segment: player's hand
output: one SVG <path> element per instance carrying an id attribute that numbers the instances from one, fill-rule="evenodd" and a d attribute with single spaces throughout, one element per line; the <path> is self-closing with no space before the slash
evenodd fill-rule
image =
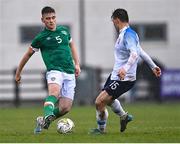
<path id="1" fill-rule="evenodd" d="M 120 68 L 118 75 L 120 79 L 120 80 L 124 80 L 126 73 L 125 69 L 124 68 Z"/>
<path id="2" fill-rule="evenodd" d="M 20 84 L 21 82 L 21 76 L 20 75 L 16 75 L 15 78 L 15 82 L 16 80 L 17 84 Z"/>
<path id="3" fill-rule="evenodd" d="M 75 65 L 75 76 L 78 77 L 79 76 L 81 71 L 80 66 L 81 65 Z"/>
<path id="4" fill-rule="evenodd" d="M 161 75 L 161 69 L 159 67 L 155 67 L 153 70 L 153 74 L 154 73 L 156 77 L 160 77 Z"/>

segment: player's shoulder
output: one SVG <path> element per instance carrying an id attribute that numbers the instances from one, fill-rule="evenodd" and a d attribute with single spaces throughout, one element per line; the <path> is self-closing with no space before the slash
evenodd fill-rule
<path id="1" fill-rule="evenodd" d="M 35 38 L 36 39 L 42 38 L 46 33 L 45 29 L 44 29 L 36 35 Z"/>
<path id="2" fill-rule="evenodd" d="M 125 32 L 124 35 L 124 37 L 137 37 L 137 33 L 130 27 L 128 27 Z"/>
<path id="3" fill-rule="evenodd" d="M 126 35 L 136 35 L 136 32 L 130 27 L 128 27 L 125 32 Z"/>
<path id="4" fill-rule="evenodd" d="M 66 26 L 58 25 L 57 28 L 57 30 L 69 32 L 69 28 Z"/>

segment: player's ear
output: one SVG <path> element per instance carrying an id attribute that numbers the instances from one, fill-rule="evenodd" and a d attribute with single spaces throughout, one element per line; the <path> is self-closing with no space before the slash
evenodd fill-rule
<path id="1" fill-rule="evenodd" d="M 41 17 L 41 20 L 44 24 L 44 20 L 43 17 Z"/>

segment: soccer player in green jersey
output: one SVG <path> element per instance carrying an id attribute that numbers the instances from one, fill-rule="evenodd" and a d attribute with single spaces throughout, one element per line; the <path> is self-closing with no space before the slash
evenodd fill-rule
<path id="1" fill-rule="evenodd" d="M 69 30 L 65 27 L 56 25 L 56 14 L 54 9 L 50 7 L 44 7 L 41 12 L 43 17 L 41 19 L 45 26 L 44 30 L 37 35 L 33 40 L 29 48 L 21 60 L 16 72 L 15 78 L 17 83 L 20 83 L 21 77 L 21 73 L 25 65 L 33 54 L 40 49 L 42 57 L 47 69 L 46 77 L 48 85 L 48 95 L 45 99 L 44 106 L 44 116 L 37 117 L 37 124 L 35 130 L 34 129 L 35 134 L 41 132 L 43 128 L 47 129 L 52 121 L 64 115 L 69 112 L 72 106 L 73 101 L 74 97 L 74 90 L 76 85 L 75 81 L 75 77 L 79 76 L 81 70 L 80 69 L 79 61 L 77 52 L 76 47 L 70 35 Z"/>

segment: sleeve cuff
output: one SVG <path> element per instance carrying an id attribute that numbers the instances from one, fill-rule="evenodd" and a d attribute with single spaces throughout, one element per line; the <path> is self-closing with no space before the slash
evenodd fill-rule
<path id="1" fill-rule="evenodd" d="M 38 48 L 35 48 L 31 46 L 32 50 L 36 52 L 40 51 L 39 50 Z"/>

